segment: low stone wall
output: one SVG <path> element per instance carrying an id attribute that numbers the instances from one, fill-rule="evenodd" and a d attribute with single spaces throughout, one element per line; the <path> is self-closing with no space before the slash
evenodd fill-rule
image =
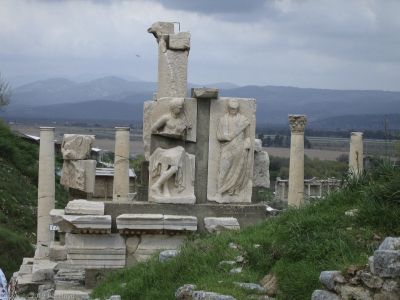
<path id="1" fill-rule="evenodd" d="M 320 281 L 327 290 L 315 290 L 311 296 L 311 300 L 338 300 L 342 299 L 347 300 L 400 300 L 400 238 L 387 237 L 380 246 L 369 259 L 368 267 L 359 269 L 355 267 L 349 267 L 345 273 L 338 271 L 323 271 L 320 275 Z"/>

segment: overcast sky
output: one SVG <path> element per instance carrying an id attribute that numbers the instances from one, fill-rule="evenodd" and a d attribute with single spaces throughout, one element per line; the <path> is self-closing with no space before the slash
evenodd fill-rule
<path id="1" fill-rule="evenodd" d="M 400 90 L 400 0 L 204 0 L 88 1 L 0 0 L 0 73 L 16 85 L 25 81 L 53 77 L 65 77 L 82 80 L 108 75 L 112 75 L 149 81 L 157 81 L 157 52 L 156 41 L 146 30 L 152 23 L 158 21 L 180 21 L 181 31 L 190 31 L 192 36 L 189 60 L 189 81 L 195 83 L 230 82 L 242 85 L 251 84 L 343 89 L 367 89 Z"/>

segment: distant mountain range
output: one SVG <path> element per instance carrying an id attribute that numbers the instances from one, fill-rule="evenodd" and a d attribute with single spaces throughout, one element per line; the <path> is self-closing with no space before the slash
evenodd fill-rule
<path id="1" fill-rule="evenodd" d="M 379 128 L 383 123 L 383 114 L 391 115 L 390 124 L 392 129 L 396 128 L 400 129 L 399 119 L 400 107 L 400 92 L 392 92 L 372 90 L 337 90 L 302 88 L 278 86 L 244 86 L 240 87 L 229 83 L 212 83 L 204 86 L 220 88 L 220 96 L 253 98 L 257 99 L 257 124 L 287 124 L 287 114 L 307 114 L 311 126 L 328 129 L 366 129 Z M 34 82 L 19 87 L 13 90 L 11 103 L 5 112 L 0 113 L 0 116 L 10 119 L 21 119 L 25 118 L 34 119 L 95 120 L 116 120 L 138 122 L 142 121 L 143 101 L 152 99 L 157 87 L 155 82 L 133 81 L 124 80 L 118 77 L 105 77 L 83 83 L 79 83 L 63 78 L 55 78 L 47 80 Z M 190 84 L 189 87 L 197 87 L 202 85 Z"/>

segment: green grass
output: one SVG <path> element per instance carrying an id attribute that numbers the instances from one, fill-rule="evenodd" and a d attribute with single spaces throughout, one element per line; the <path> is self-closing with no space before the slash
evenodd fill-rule
<path id="1" fill-rule="evenodd" d="M 299 209 L 290 209 L 278 216 L 267 220 L 261 224 L 236 232 L 229 232 L 218 235 L 192 236 L 182 249 L 181 254 L 176 258 L 161 265 L 155 257 L 150 261 L 111 275 L 108 279 L 95 289 L 92 296 L 103 298 L 117 293 L 124 299 L 173 299 L 176 289 L 186 283 L 194 283 L 200 289 L 231 295 L 239 299 L 247 299 L 248 293 L 233 286 L 233 281 L 250 282 L 257 282 L 271 271 L 277 276 L 279 288 L 277 299 L 309 299 L 313 290 L 321 287 L 318 281 L 319 273 L 324 270 L 343 269 L 350 265 L 365 265 L 368 257 L 385 236 L 400 236 L 400 170 L 389 166 L 383 166 L 357 180 L 349 180 L 346 187 L 340 191 L 331 194 L 324 200 Z M 222 268 L 218 265 L 221 260 L 231 260 L 241 253 L 246 257 L 242 274 L 229 274 L 229 268 Z M 356 208 L 360 210 L 356 217 L 345 216 L 345 211 Z M 239 250 L 231 249 L 227 246 L 231 241 L 241 246 Z M 380 241 L 373 237 L 380 236 Z M 254 247 L 257 243 L 261 247 Z"/>

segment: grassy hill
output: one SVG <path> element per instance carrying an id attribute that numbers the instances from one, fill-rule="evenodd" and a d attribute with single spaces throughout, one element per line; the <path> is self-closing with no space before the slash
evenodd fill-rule
<path id="1" fill-rule="evenodd" d="M 10 130 L 7 125 L 0 120 L 0 251 L 0 266 L 8 278 L 18 269 L 23 257 L 28 257 L 33 255 L 33 249 L 32 244 L 36 243 L 36 220 L 37 198 L 38 152 L 38 145 L 32 144 L 14 135 Z M 66 200 L 66 194 L 58 184 L 56 186 L 56 195 L 59 205 L 63 205 Z"/>
<path id="2" fill-rule="evenodd" d="M 192 236 L 182 249 L 180 255 L 169 261 L 160 264 L 155 256 L 151 261 L 110 275 L 108 279 L 95 289 L 92 296 L 101 298 L 115 294 L 121 295 L 122 299 L 175 299 L 174 294 L 178 287 L 189 283 L 196 284 L 198 289 L 212 291 L 234 296 L 238 299 L 248 299 L 249 293 L 236 287 L 232 282 L 258 282 L 268 273 L 274 273 L 278 281 L 278 299 L 309 299 L 313 290 L 320 287 L 318 280 L 320 272 L 324 270 L 342 270 L 351 265 L 363 266 L 367 263 L 368 258 L 386 236 L 400 236 L 400 169 L 383 165 L 358 179 L 349 181 L 343 189 L 330 195 L 320 202 L 306 206 L 300 209 L 290 209 L 278 216 L 268 219 L 264 223 L 236 232 L 229 232 L 218 235 Z M 219 263 L 224 260 L 234 260 L 237 255 L 244 255 L 243 272 L 238 274 L 229 273 L 230 267 L 221 267 Z M 344 212 L 358 208 L 358 213 L 354 216 L 347 216 Z M 229 248 L 230 243 L 238 244 L 238 249 Z"/>

